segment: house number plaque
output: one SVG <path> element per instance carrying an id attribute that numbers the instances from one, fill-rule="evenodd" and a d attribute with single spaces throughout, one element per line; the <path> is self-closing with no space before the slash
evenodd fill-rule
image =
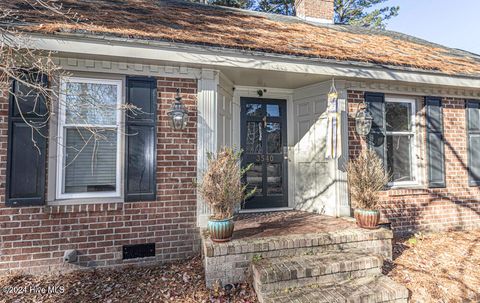
<path id="1" fill-rule="evenodd" d="M 273 162 L 274 158 L 273 160 L 273 155 L 269 155 L 259 154 L 256 157 L 256 161 L 258 162 L 262 162 L 266 161 L 269 162 Z"/>

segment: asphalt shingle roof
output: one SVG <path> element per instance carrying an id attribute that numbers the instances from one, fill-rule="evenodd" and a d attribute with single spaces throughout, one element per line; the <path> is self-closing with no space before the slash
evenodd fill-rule
<path id="1" fill-rule="evenodd" d="M 14 22 L 18 28 L 24 31 L 48 34 L 83 34 L 163 41 L 210 46 L 216 48 L 238 49 L 242 50 L 328 60 L 367 63 L 396 68 L 410 68 L 438 72 L 446 74 L 480 77 L 480 56 L 467 52 L 442 46 L 396 32 L 370 29 L 352 26 L 315 24 L 292 17 L 171 0 L 57 0 L 57 5 L 61 4 L 66 16 L 59 15 L 45 9 L 32 7 L 29 0 L 9 0 L 0 2 L 0 9 L 10 9 L 15 17 Z"/>

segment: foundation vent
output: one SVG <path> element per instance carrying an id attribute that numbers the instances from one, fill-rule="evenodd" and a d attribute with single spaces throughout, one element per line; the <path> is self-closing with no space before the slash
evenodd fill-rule
<path id="1" fill-rule="evenodd" d="M 147 243 L 147 244 L 125 245 L 123 247 L 123 259 L 129 259 L 140 258 L 151 257 L 155 256 L 155 243 Z"/>

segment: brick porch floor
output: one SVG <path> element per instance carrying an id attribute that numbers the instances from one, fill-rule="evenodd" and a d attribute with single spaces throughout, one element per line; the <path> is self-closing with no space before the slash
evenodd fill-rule
<path id="1" fill-rule="evenodd" d="M 247 239 L 277 236 L 282 236 L 300 234 L 306 234 L 323 233 L 349 229 L 358 229 L 353 218 L 336 218 L 307 212 L 293 211 L 270 212 L 266 213 L 240 214 L 236 219 L 233 240 L 238 239 Z"/>

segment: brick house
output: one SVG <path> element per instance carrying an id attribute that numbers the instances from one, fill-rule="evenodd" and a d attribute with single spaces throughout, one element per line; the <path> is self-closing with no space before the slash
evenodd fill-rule
<path id="1" fill-rule="evenodd" d="M 32 47 L 55 52 L 55 60 L 69 75 L 59 80 L 59 95 L 54 118 L 48 124 L 49 137 L 37 136 L 38 146 L 33 146 L 30 130 L 15 108 L 17 98 L 8 91 L 20 92 L 23 85 L 14 82 L 0 93 L 0 272 L 15 270 L 38 271 L 123 264 L 137 261 L 127 256 L 142 254 L 152 260 L 165 261 L 185 258 L 199 251 L 200 229 L 206 226 L 209 210 L 195 191 L 192 181 L 200 178 L 206 167 L 207 152 L 215 152 L 223 145 L 243 148 L 245 162 L 255 163 L 246 180 L 262 190 L 244 205 L 243 213 L 296 209 L 336 217 L 349 217 L 351 213 L 344 163 L 370 145 L 376 150 L 393 176 L 391 182 L 382 195 L 384 201 L 383 220 L 390 223 L 394 232 L 480 227 L 480 140 L 480 56 L 434 44 L 399 33 L 333 24 L 333 0 L 299 0 L 296 18 L 175 1 L 121 1 L 99 0 L 84 2 L 61 0 L 66 10 L 90 21 L 71 24 L 63 17 L 32 9 L 20 1 L 11 0 L 0 7 L 14 10 L 19 17 L 18 29 L 28 33 Z M 94 87 L 107 91 L 92 102 L 133 103 L 143 110 L 138 117 L 106 112 L 94 113 L 88 123 L 76 121 L 69 110 L 79 94 L 87 93 Z M 340 148 L 336 159 L 325 158 L 327 138 L 327 96 L 333 84 L 339 93 L 338 106 Z M 106 127 L 114 143 L 71 150 L 82 138 L 84 124 Z M 181 130 L 172 129 L 168 113 L 178 89 L 188 112 L 187 126 Z M 373 114 L 374 126 L 368 138 L 359 137 L 355 129 L 355 116 L 360 103 L 365 103 Z M 77 250 L 78 261 L 66 265 L 61 261 L 66 250 Z M 99 161 L 91 160 L 97 149 Z"/>

